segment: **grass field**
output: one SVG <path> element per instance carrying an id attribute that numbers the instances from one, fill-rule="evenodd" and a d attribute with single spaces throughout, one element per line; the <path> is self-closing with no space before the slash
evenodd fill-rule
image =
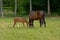
<path id="1" fill-rule="evenodd" d="M 17 23 L 14 29 L 12 26 L 13 26 L 13 18 L 8 18 L 0 19 L 0 40 L 60 40 L 60 18 L 58 17 L 48 17 L 50 18 L 46 18 L 47 25 L 46 29 L 43 25 L 40 29 L 39 22 L 40 21 L 34 21 L 34 26 L 36 27 L 32 28 L 28 28 L 27 26 L 25 27 L 21 24 L 23 23 Z"/>

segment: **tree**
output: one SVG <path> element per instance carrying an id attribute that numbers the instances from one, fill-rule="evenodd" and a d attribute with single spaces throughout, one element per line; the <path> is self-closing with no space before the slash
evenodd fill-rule
<path id="1" fill-rule="evenodd" d="M 32 10 L 32 0 L 30 0 L 30 14 Z"/>
<path id="2" fill-rule="evenodd" d="M 48 0 L 48 15 L 50 15 L 50 0 Z"/>
<path id="3" fill-rule="evenodd" d="M 1 7 L 1 11 L 2 19 L 4 17 L 3 12 L 3 0 L 0 0 Z"/>
<path id="4" fill-rule="evenodd" d="M 17 0 L 15 0 L 15 17 L 17 13 Z"/>

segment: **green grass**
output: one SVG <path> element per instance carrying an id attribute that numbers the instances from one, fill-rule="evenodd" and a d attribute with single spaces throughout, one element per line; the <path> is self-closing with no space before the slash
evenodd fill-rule
<path id="1" fill-rule="evenodd" d="M 8 18 L 0 19 L 0 40 L 60 40 L 60 18 L 58 17 L 49 17 L 51 18 L 46 18 L 47 25 L 46 29 L 43 25 L 40 29 L 39 22 L 40 21 L 34 21 L 34 26 L 36 27 L 32 28 L 28 28 L 27 26 L 25 27 L 21 24 L 23 23 L 17 23 L 14 29 L 12 26 L 13 26 L 13 18 Z"/>

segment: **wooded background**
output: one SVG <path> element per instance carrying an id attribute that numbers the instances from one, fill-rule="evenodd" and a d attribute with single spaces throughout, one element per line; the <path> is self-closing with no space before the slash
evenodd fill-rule
<path id="1" fill-rule="evenodd" d="M 18 16 L 23 15 L 28 15 L 30 11 L 30 0 L 16 0 L 17 6 L 17 11 L 16 9 L 17 13 L 16 15 Z M 48 0 L 32 0 L 32 10 L 36 11 L 37 10 L 43 10 L 47 12 L 48 12 Z M 60 0 L 49 0 L 50 8 L 50 14 L 53 15 L 58 15 L 59 17 L 60 13 Z M 3 8 L 9 10 L 11 10 L 13 13 L 15 10 L 15 0 L 3 0 Z"/>

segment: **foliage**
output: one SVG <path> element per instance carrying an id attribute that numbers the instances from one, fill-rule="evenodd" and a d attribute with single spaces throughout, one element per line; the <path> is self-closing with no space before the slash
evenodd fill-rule
<path id="1" fill-rule="evenodd" d="M 17 6 L 18 4 L 17 8 L 18 6 L 17 11 L 18 12 L 17 15 L 21 15 L 19 14 L 24 15 L 25 15 L 29 14 L 29 10 L 30 8 L 29 9 L 30 5 L 29 1 L 31 0 L 17 0 Z M 47 4 L 48 0 L 32 0 L 32 6 L 33 10 L 43 10 L 47 12 L 47 7 L 48 9 Z M 60 14 L 60 0 L 50 0 L 50 8 L 51 6 L 50 10 L 51 8 L 51 12 L 55 12 L 59 14 Z M 14 12 L 15 9 L 15 3 L 14 2 L 16 1 L 12 0 L 3 0 L 3 4 L 5 5 L 2 6 L 7 7 L 11 7 Z"/>

